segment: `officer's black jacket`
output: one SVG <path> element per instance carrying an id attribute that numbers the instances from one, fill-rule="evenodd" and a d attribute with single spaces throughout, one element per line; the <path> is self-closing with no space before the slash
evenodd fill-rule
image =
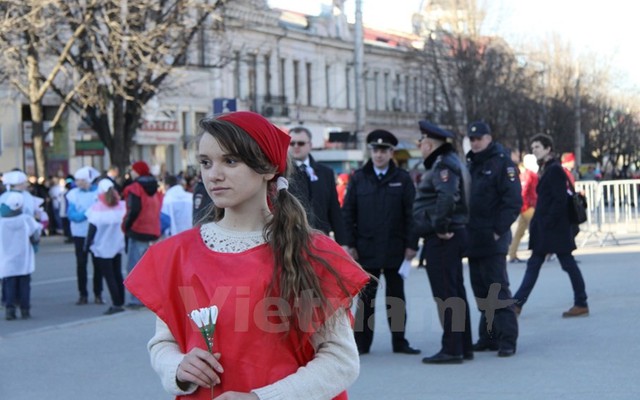
<path id="1" fill-rule="evenodd" d="M 379 180 L 373 169 L 373 164 L 370 159 L 361 169 L 355 171 L 349 182 L 342 210 L 347 232 L 348 245 L 357 249 L 359 256 L 358 261 L 366 268 L 398 268 L 404 259 L 405 248 L 417 249 L 417 241 L 412 234 L 412 211 L 415 194 L 415 186 L 408 172 L 398 167 L 391 161 L 389 165 L 389 169 L 383 179 Z"/>
<path id="2" fill-rule="evenodd" d="M 414 227 L 416 234 L 422 237 L 437 233 L 445 233 L 465 227 L 469 219 L 469 203 L 470 177 L 465 166 L 456 153 L 451 144 L 446 143 L 437 149 L 425 159 L 424 164 L 426 170 L 418 186 L 413 210 L 414 222 Z"/>
<path id="3" fill-rule="evenodd" d="M 469 246 L 466 254 L 471 257 L 480 257 L 507 253 L 511 238 L 510 226 L 517 219 L 522 204 L 521 187 L 518 175 L 518 170 L 507 152 L 500 144 L 493 142 L 484 150 L 477 153 L 470 151 L 467 155 L 468 165 L 472 180 L 471 187 L 469 231 Z M 494 232 L 500 236 L 498 240 L 494 240 Z"/>

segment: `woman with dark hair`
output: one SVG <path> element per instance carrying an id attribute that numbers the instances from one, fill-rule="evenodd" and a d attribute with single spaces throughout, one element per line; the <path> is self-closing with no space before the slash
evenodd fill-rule
<path id="1" fill-rule="evenodd" d="M 184 398 L 211 399 L 211 393 L 221 399 L 315 398 L 319 399 L 346 398 L 345 390 L 358 376 L 359 364 L 349 309 L 353 298 L 370 278 L 331 238 L 310 228 L 303 208 L 296 198 L 288 192 L 286 177 L 291 168 L 287 158 L 290 137 L 259 115 L 251 112 L 236 112 L 213 118 L 205 118 L 199 123 L 204 132 L 199 139 L 198 157 L 203 182 L 213 202 L 205 220 L 201 225 L 152 246 L 126 280 L 126 287 L 158 316 L 155 335 L 148 344 L 152 364 L 168 392 Z M 219 310 L 210 353 L 196 325 L 187 317 L 192 311 L 216 305 Z"/>
<path id="2" fill-rule="evenodd" d="M 553 151 L 553 139 L 546 134 L 538 134 L 531 139 L 531 151 L 536 157 L 540 166 L 539 179 L 536 190 L 538 197 L 535 210 L 529 228 L 530 234 L 529 247 L 532 251 L 523 280 L 514 297 L 517 301 L 516 306 L 516 313 L 520 314 L 522 308 L 531 293 L 536 282 L 542 265 L 545 261 L 547 254 L 556 254 L 562 268 L 569 276 L 574 294 L 574 306 L 562 314 L 563 318 L 585 316 L 589 315 L 584 279 L 572 254 L 576 248 L 573 231 L 568 215 L 567 206 L 568 197 L 567 192 L 571 187 L 562 166 Z"/>

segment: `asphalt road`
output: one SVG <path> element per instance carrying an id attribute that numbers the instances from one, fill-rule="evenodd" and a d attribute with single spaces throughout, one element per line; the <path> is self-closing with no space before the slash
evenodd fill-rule
<path id="1" fill-rule="evenodd" d="M 414 268 L 406 282 L 408 313 L 407 336 L 412 345 L 424 350 L 421 356 L 394 355 L 391 351 L 390 335 L 382 314 L 376 321 L 376 335 L 371 353 L 362 357 L 360 377 L 348 391 L 352 399 L 640 399 L 640 342 L 637 338 L 640 331 L 640 261 L 640 235 L 617 235 L 619 246 L 608 243 L 602 248 L 594 240 L 576 252 L 586 281 L 591 313 L 590 317 L 567 320 L 559 316 L 572 305 L 572 293 L 568 278 L 555 261 L 544 264 L 537 285 L 519 320 L 520 334 L 517 356 L 505 359 L 498 358 L 494 353 L 476 353 L 475 360 L 459 365 L 433 366 L 420 363 L 422 357 L 434 353 L 439 349 L 440 329 L 435 306 L 424 270 Z M 149 365 L 145 344 L 153 333 L 154 315 L 147 310 L 129 311 L 111 316 L 102 316 L 109 304 L 76 306 L 77 294 L 73 249 L 58 237 L 43 238 L 32 283 L 32 320 L 0 321 L 0 400 L 64 399 L 169 399 Z M 508 264 L 513 290 L 520 283 L 525 268 L 524 264 Z M 475 340 L 478 315 L 474 303 L 471 309 Z M 379 313 L 383 310 L 382 298 L 378 295 Z M 103 298 L 109 298 L 105 287 Z"/>

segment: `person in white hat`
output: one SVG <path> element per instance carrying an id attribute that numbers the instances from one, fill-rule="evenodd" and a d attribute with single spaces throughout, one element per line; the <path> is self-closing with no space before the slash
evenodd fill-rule
<path id="1" fill-rule="evenodd" d="M 111 306 L 104 314 L 108 315 L 124 311 L 124 290 L 122 270 L 122 254 L 125 248 L 125 238 L 121 227 L 121 223 L 126 212 L 125 202 L 121 200 L 113 181 L 105 177 L 97 184 L 98 201 L 92 205 L 86 213 L 89 225 L 87 237 L 85 243 L 85 250 L 92 252 L 94 265 L 105 278 L 112 302 Z"/>
<path id="2" fill-rule="evenodd" d="M 67 209 L 67 214 L 70 221 L 70 227 L 75 249 L 77 268 L 77 278 L 79 294 L 79 298 L 75 305 L 83 305 L 88 303 L 87 278 L 88 251 L 86 251 L 84 246 L 89 224 L 87 220 L 86 212 L 98 199 L 97 186 L 93 182 L 99 177 L 100 173 L 92 167 L 85 166 L 76 171 L 74 175 L 76 187 L 70 190 L 67 195 L 68 208 Z M 99 269 L 94 266 L 93 281 L 93 288 L 96 304 L 104 304 L 101 296 L 102 290 L 102 276 Z"/>
<path id="3" fill-rule="evenodd" d="M 31 216 L 22 212 L 24 201 L 22 194 L 17 192 L 7 192 L 0 204 L 0 258 L 0 276 L 2 280 L 3 296 L 6 300 L 5 320 L 16 320 L 16 310 L 19 304 L 22 319 L 30 318 L 30 286 L 31 274 L 35 268 L 35 253 L 33 244 L 39 240 L 41 225 Z"/>
<path id="4" fill-rule="evenodd" d="M 22 208 L 22 212 L 32 216 L 38 220 L 40 219 L 40 211 L 41 211 L 37 205 L 37 200 L 27 189 L 29 186 L 28 178 L 26 174 L 19 170 L 13 170 L 3 174 L 2 179 L 7 191 L 0 196 L 0 204 L 9 192 L 19 192 L 22 194 L 24 201 Z"/>

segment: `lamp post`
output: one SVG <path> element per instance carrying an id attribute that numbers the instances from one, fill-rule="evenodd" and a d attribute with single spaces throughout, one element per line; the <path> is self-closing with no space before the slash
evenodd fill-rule
<path id="1" fill-rule="evenodd" d="M 362 6 L 362 0 L 356 0 L 355 5 L 355 16 L 354 61 L 355 83 L 355 130 L 356 140 L 358 140 L 358 135 L 364 131 L 365 109 L 365 98 L 363 64 L 364 53 L 363 46 L 363 35 Z"/>

